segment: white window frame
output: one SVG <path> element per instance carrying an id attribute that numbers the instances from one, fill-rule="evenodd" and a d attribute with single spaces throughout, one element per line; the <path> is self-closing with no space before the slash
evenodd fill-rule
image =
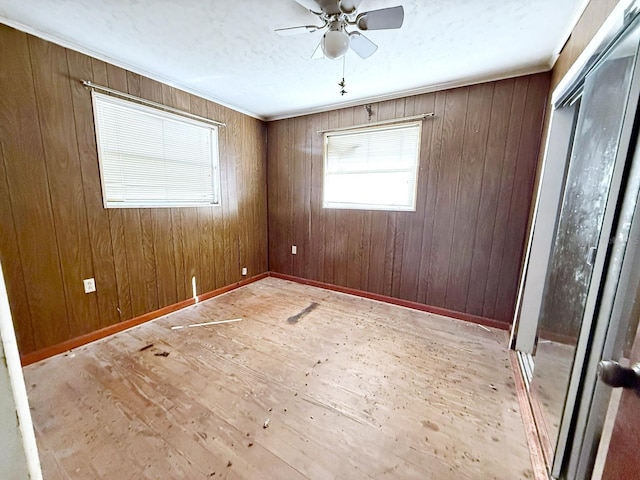
<path id="1" fill-rule="evenodd" d="M 219 134 L 217 126 L 141 104 L 113 96 L 92 91 L 92 99 L 97 151 L 104 208 L 173 208 L 211 206 L 220 206 L 220 200 Z M 127 200 L 121 201 L 108 199 L 108 193 L 106 189 L 104 166 L 105 161 L 104 144 L 101 140 L 101 135 L 98 117 L 99 101 L 138 112 L 142 115 L 154 116 L 161 119 L 186 125 L 192 125 L 199 128 L 204 128 L 210 131 L 211 139 L 211 173 L 212 179 L 211 191 L 212 197 L 211 201 L 182 201 L 174 199 L 154 200 Z"/>
<path id="2" fill-rule="evenodd" d="M 422 128 L 422 121 L 416 121 L 414 122 L 406 122 L 373 126 L 343 130 L 330 131 L 324 132 L 323 139 L 323 144 L 324 148 L 323 155 L 323 208 L 328 209 L 378 210 L 391 211 L 415 211 L 417 198 L 418 180 L 420 164 L 420 152 Z M 360 171 L 342 172 L 346 175 L 353 173 L 394 173 L 405 172 L 413 174 L 413 191 L 409 192 L 411 195 L 411 200 L 410 204 L 401 205 L 391 204 L 375 204 L 363 202 L 358 202 L 350 203 L 327 200 L 327 178 L 332 172 L 329 168 L 329 164 L 328 154 L 330 138 L 334 136 L 341 136 L 367 134 L 373 135 L 382 131 L 401 130 L 407 128 L 416 128 L 417 132 L 415 156 L 415 164 L 410 168 L 393 168 L 377 169 L 368 171 Z"/>

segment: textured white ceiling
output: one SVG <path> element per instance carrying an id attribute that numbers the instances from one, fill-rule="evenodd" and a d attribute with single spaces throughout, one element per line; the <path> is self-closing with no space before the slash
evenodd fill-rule
<path id="1" fill-rule="evenodd" d="M 365 32 L 380 47 L 375 54 L 364 61 L 351 52 L 346 56 L 345 74 L 348 94 L 342 97 L 337 84 L 342 78 L 343 60 L 314 60 L 310 58 L 321 37 L 321 32 L 292 37 L 282 37 L 273 33 L 274 28 L 316 23 L 316 18 L 293 0 L 179 0 L 0 0 L 0 21 L 45 38 L 179 87 L 260 118 L 280 118 L 383 97 L 412 93 L 548 69 L 554 57 L 584 5 L 584 0 L 363 0 L 359 12 L 403 4 L 405 11 L 405 22 L 401 29 Z"/>

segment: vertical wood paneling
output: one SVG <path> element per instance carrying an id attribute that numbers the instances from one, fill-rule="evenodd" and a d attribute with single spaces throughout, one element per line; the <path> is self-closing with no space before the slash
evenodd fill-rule
<path id="1" fill-rule="evenodd" d="M 17 153 L 21 150 L 19 147 L 12 149 L 8 142 L 1 140 L 13 132 L 4 124 L 9 120 L 8 114 L 15 115 L 19 118 L 23 115 L 20 110 L 13 111 L 14 105 L 7 103 L 7 99 L 0 97 L 0 200 L 0 226 L 0 261 L 5 277 L 15 279 L 13 283 L 7 282 L 6 286 L 9 299 L 10 309 L 14 318 L 18 319 L 15 326 L 16 336 L 19 343 L 31 349 L 35 348 L 26 284 L 18 238 L 10 195 L 4 149 L 9 148 L 8 153 Z M 0 60 L 4 66 L 16 66 L 20 65 L 19 53 L 26 50 L 26 36 L 19 36 L 15 41 L 0 45 Z M 7 76 L 11 70 L 3 67 L 0 71 L 0 84 L 4 90 L 11 80 Z M 28 70 L 28 57 L 22 59 L 23 75 Z M 21 75 L 11 75 L 16 82 L 22 81 Z M 15 58 L 11 56 L 17 54 Z"/>
<path id="2" fill-rule="evenodd" d="M 131 302 L 131 316 L 138 316 L 146 311 L 146 295 L 140 295 L 135 293 L 146 291 L 144 254 L 143 247 L 143 236 L 140 219 L 140 211 L 137 209 L 123 209 L 112 214 L 114 221 L 112 224 L 116 230 L 122 225 L 122 232 L 115 233 L 124 237 L 124 251 L 126 256 L 127 270 L 130 288 Z M 140 258 L 140 262 L 135 260 Z"/>
<path id="3" fill-rule="evenodd" d="M 177 302 L 188 298 L 184 254 L 185 249 L 184 240 L 184 214 L 183 209 L 171 208 L 167 215 L 171 217 L 171 226 L 172 250 L 175 272 L 175 283 L 177 295 Z M 178 91 L 167 85 L 161 84 L 162 98 L 161 103 L 177 109 L 183 108 L 181 100 L 178 96 Z"/>
<path id="4" fill-rule="evenodd" d="M 223 110 L 226 127 L 221 130 L 221 153 L 228 160 L 221 165 L 221 180 L 225 186 L 223 190 L 226 200 L 222 204 L 224 218 L 223 222 L 225 231 L 224 244 L 224 259 L 225 285 L 240 279 L 239 254 L 239 213 L 237 199 L 237 190 L 236 165 L 241 159 L 237 141 L 240 137 L 239 114 L 225 108 Z"/>
<path id="5" fill-rule="evenodd" d="M 22 355 L 174 303 L 192 295 L 191 278 L 196 275 L 199 294 L 240 280 L 240 259 L 251 267 L 250 275 L 262 274 L 267 268 L 266 156 L 264 123 L 160 83 L 0 25 L 0 87 L 3 93 L 0 98 L 0 253 Z M 220 149 L 222 206 L 201 208 L 103 209 L 90 91 L 81 86 L 82 78 L 139 96 L 229 123 L 229 128 L 220 130 Z M 84 295 L 82 279 L 95 277 L 98 292 Z"/>
<path id="6" fill-rule="evenodd" d="M 186 248 L 185 241 L 185 227 L 184 222 L 185 220 L 184 209 L 172 208 L 169 210 L 171 218 L 175 272 L 177 295 L 177 301 L 185 300 L 188 296 L 187 276 L 185 264 L 185 252 Z"/>
<path id="7" fill-rule="evenodd" d="M 132 316 L 138 316 L 151 309 L 147 310 L 147 301 L 150 300 L 146 279 L 150 277 L 146 267 L 142 225 L 141 218 L 142 210 L 136 209 L 123 209 L 121 213 L 125 234 L 125 244 L 131 296 L 132 302 Z M 140 96 L 140 81 L 138 76 L 130 72 L 118 70 L 117 74 L 112 72 L 109 76 L 111 81 L 116 81 L 120 88 L 130 94 Z M 135 294 L 138 292 L 144 292 L 144 294 Z"/>
<path id="8" fill-rule="evenodd" d="M 494 84 L 482 84 L 470 88 L 463 143 L 462 159 L 464 158 L 460 173 L 457 193 L 456 210 L 447 284 L 446 300 L 445 304 L 446 308 L 456 311 L 465 311 L 470 272 L 474 247 L 474 236 L 478 215 L 477 207 L 479 203 L 481 190 L 489 123 L 484 116 L 484 112 L 491 111 Z"/>
<path id="9" fill-rule="evenodd" d="M 306 237 L 305 230 L 306 225 L 305 223 L 304 184 L 306 179 L 304 169 L 304 150 L 308 137 L 304 117 L 299 117 L 294 120 L 292 127 L 293 133 L 292 138 L 301 139 L 300 143 L 292 143 L 290 152 L 291 156 L 291 179 L 300 179 L 291 183 L 291 204 L 296 208 L 290 208 L 288 214 L 290 221 L 292 239 L 290 243 L 296 245 L 298 250 L 297 254 L 292 256 L 292 272 L 299 274 L 302 270 L 303 257 L 310 253 L 304 251 L 302 238 Z"/>
<path id="10" fill-rule="evenodd" d="M 4 26 L 0 28 L 0 85 L 4 93 L 0 101 L 1 216 L 0 257 L 8 266 L 5 273 L 23 354 L 58 343 L 74 336 L 170 304 L 191 295 L 191 277 L 196 275 L 199 293 L 239 280 L 242 265 L 256 275 L 267 268 L 267 247 L 270 269 L 504 320 L 510 319 L 529 207 L 548 74 L 372 104 L 374 121 L 433 110 L 437 117 L 424 122 L 416 213 L 322 209 L 323 144 L 316 130 L 367 122 L 366 110 L 358 107 L 264 124 L 233 111 L 124 70 L 44 42 Z M 77 82 L 83 78 L 226 122 L 220 133 L 222 206 L 199 209 L 103 209 L 89 92 Z M 81 279 L 96 277 L 98 293 L 84 295 Z M 298 257 L 290 255 L 292 243 L 299 245 Z"/>
<path id="11" fill-rule="evenodd" d="M 308 152 L 311 147 L 313 132 L 310 132 L 310 123 L 307 117 L 299 117 L 294 122 L 294 138 L 301 138 L 305 141 L 293 146 L 292 152 L 293 156 L 293 178 L 300 179 L 300 182 L 293 182 L 292 189 L 292 197 L 293 205 L 300 206 L 291 212 L 292 220 L 293 243 L 297 246 L 298 254 L 292 257 L 293 261 L 293 271 L 294 275 L 302 276 L 308 269 L 310 255 L 309 246 L 310 198 L 310 178 L 311 172 Z"/>
<path id="12" fill-rule="evenodd" d="M 325 247 L 324 264 L 325 278 L 328 283 L 336 283 L 335 270 L 336 263 L 342 261 L 337 258 L 337 250 L 335 245 L 336 223 L 337 209 L 323 209 L 325 214 L 326 224 L 324 240 Z M 338 115 L 332 113 L 326 115 L 326 123 L 323 121 L 323 129 L 339 128 L 339 120 Z M 270 231 L 278 226 L 269 224 Z M 267 160 L 271 163 L 271 157 Z M 276 190 L 279 187 L 275 186 Z M 269 254 L 272 254 L 270 249 Z"/>
<path id="13" fill-rule="evenodd" d="M 82 179 L 77 145 L 67 59 L 65 49 L 31 36 L 29 42 L 38 110 L 41 123 L 42 139 L 48 178 L 56 236 L 58 240 L 58 252 L 62 273 L 71 336 L 77 336 L 99 328 L 96 295 L 85 295 L 82 280 L 91 277 L 93 271 Z"/>
<path id="14" fill-rule="evenodd" d="M 311 117 L 309 128 L 311 141 L 310 146 L 309 158 L 311 182 L 310 183 L 310 210 L 311 226 L 309 248 L 310 252 L 313 252 L 314 259 L 310 262 L 308 274 L 313 279 L 319 278 L 320 272 L 323 268 L 324 260 L 324 245 L 323 241 L 324 233 L 324 222 L 322 204 L 322 185 L 323 181 L 322 148 L 322 134 L 316 133 L 322 129 L 322 115 L 315 115 Z"/>
<path id="15" fill-rule="evenodd" d="M 254 224 L 259 226 L 259 230 L 252 233 L 254 240 L 257 244 L 256 252 L 252 255 L 255 268 L 251 273 L 251 275 L 268 270 L 268 198 L 266 186 L 267 170 L 267 131 L 265 123 L 256 119 L 253 121 L 254 127 L 254 146 L 249 146 L 249 150 L 250 154 L 257 154 L 258 161 L 254 163 L 255 167 L 255 190 L 252 198 L 252 202 L 254 206 L 255 217 Z"/>
<path id="16" fill-rule="evenodd" d="M 268 269 L 267 246 L 268 239 L 267 228 L 267 209 L 266 174 L 267 163 L 266 158 L 266 128 L 263 122 L 256 119 L 251 119 L 251 135 L 249 143 L 246 147 L 245 157 L 256 155 L 257 161 L 250 164 L 252 175 L 252 184 L 251 191 L 254 192 L 252 198 L 247 199 L 251 206 L 252 216 L 248 221 L 248 234 L 253 242 L 253 249 L 249 256 L 248 264 L 250 268 L 248 274 L 253 275 L 259 272 L 263 272 Z"/>
<path id="17" fill-rule="evenodd" d="M 140 298 L 138 311 L 143 313 L 159 308 L 157 289 L 157 277 L 153 236 L 153 221 L 151 211 L 147 209 L 130 209 L 133 217 L 131 221 L 134 235 L 127 235 L 128 250 L 138 254 L 133 256 L 136 260 L 137 271 L 139 276 L 136 285 L 138 294 L 131 298 Z M 126 72 L 128 93 L 142 98 L 141 77 L 131 72 Z M 131 241 L 130 237 L 133 237 L 140 242 L 139 245 L 132 245 L 130 249 Z M 134 310 L 133 315 L 141 315 Z"/>
<path id="18" fill-rule="evenodd" d="M 35 346 L 24 277 L 22 269 L 20 254 L 15 229 L 15 222 L 13 218 L 2 150 L 2 143 L 0 143 L 0 198 L 8 200 L 0 202 L 0 222 L 3 226 L 0 230 L 0 263 L 5 276 L 16 280 L 6 285 L 12 315 L 16 319 L 15 332 L 18 345 L 24 345 L 26 349 L 34 350 Z"/>
<path id="19" fill-rule="evenodd" d="M 362 275 L 363 259 L 363 240 L 362 238 L 364 226 L 364 213 L 361 211 L 351 210 L 343 213 L 345 213 L 344 217 L 347 222 L 346 230 L 347 234 L 347 256 L 345 286 L 352 288 L 357 288 L 360 284 Z"/>
<path id="20" fill-rule="evenodd" d="M 165 306 L 178 302 L 178 297 L 176 282 L 176 268 L 175 264 L 172 215 L 170 209 L 161 208 L 152 210 L 152 223 L 157 277 L 158 299 L 159 307 Z"/>
<path id="21" fill-rule="evenodd" d="M 407 214 L 406 222 L 407 226 L 404 238 L 404 244 L 401 267 L 399 297 L 405 299 L 418 299 L 418 285 L 421 269 L 421 262 L 423 243 L 423 233 L 426 216 L 426 204 L 429 167 L 422 162 L 419 167 L 416 206 L 416 214 Z M 435 107 L 435 94 L 416 96 L 413 114 L 417 114 L 425 112 L 433 112 Z M 420 149 L 422 158 L 426 157 L 426 152 L 430 147 L 434 121 L 428 121 L 423 124 Z"/>
<path id="22" fill-rule="evenodd" d="M 347 274 L 349 267 L 349 261 L 353 254 L 353 250 L 350 248 L 349 239 L 349 234 L 351 229 L 350 220 L 350 210 L 336 209 L 335 214 L 335 229 L 333 237 L 333 247 L 336 257 L 336 263 L 334 267 L 334 283 L 343 286 L 347 286 Z M 354 111 L 352 107 L 348 109 L 343 109 L 338 112 L 338 125 L 341 127 L 354 124 Z"/>
<path id="23" fill-rule="evenodd" d="M 279 160 L 280 150 L 281 132 L 287 122 L 279 121 L 267 123 L 266 133 L 269 140 L 267 143 L 267 158 L 278 158 L 278 160 L 269 163 L 267 170 L 267 191 L 269 208 L 267 213 L 268 221 L 268 225 L 278 225 L 280 228 L 272 230 L 269 226 L 268 244 L 269 258 L 269 268 L 277 268 L 279 272 L 284 270 L 281 258 L 286 249 L 278 247 L 279 243 L 282 241 L 281 228 L 283 224 L 281 209 L 282 202 L 281 197 L 283 191 L 280 178 L 280 170 L 286 162 Z"/>
<path id="24" fill-rule="evenodd" d="M 269 257 L 271 270 L 335 284 L 393 296 L 471 314 L 510 321 L 512 312 L 534 178 L 549 74 L 541 74 L 372 104 L 375 121 L 432 111 L 436 116 L 423 123 L 416 212 L 357 211 L 322 208 L 322 180 L 323 154 L 321 139 L 314 140 L 315 130 L 367 123 L 366 111 L 361 107 L 352 107 L 326 113 L 271 122 L 268 126 Z M 290 259 L 290 244 L 309 245 L 310 251 L 301 248 L 295 260 Z"/>
<path id="25" fill-rule="evenodd" d="M 196 288 L 198 283 L 198 265 L 200 264 L 199 245 L 199 239 L 198 208 L 173 208 L 172 212 L 174 219 L 177 215 L 180 219 L 180 231 L 175 233 L 175 237 L 181 239 L 180 243 L 182 250 L 180 251 L 182 271 L 177 273 L 182 273 L 182 277 L 177 276 L 176 281 L 184 286 L 184 299 L 188 298 L 193 296 L 192 278 L 196 277 Z M 173 88 L 176 95 L 175 107 L 183 111 L 189 112 L 191 107 L 190 94 Z M 174 223 L 175 228 L 178 223 Z M 246 240 L 240 243 L 246 243 Z"/>
<path id="26" fill-rule="evenodd" d="M 347 273 L 347 286 L 353 288 L 357 288 L 361 285 L 366 284 L 368 277 L 368 261 L 370 234 L 371 211 L 352 210 L 350 213 L 349 234 L 350 256 Z M 367 111 L 362 107 L 353 107 L 353 122 L 356 124 L 362 124 L 367 123 L 368 119 Z"/>
<path id="27" fill-rule="evenodd" d="M 145 224 L 145 228 L 151 230 L 146 233 L 146 237 L 152 239 L 152 249 L 154 253 L 154 269 L 156 277 L 156 286 L 158 307 L 166 306 L 178 301 L 176 282 L 176 273 L 173 234 L 173 223 L 170 209 L 162 208 L 148 210 L 148 217 L 150 217 L 150 223 Z M 152 80 L 142 77 L 140 81 L 140 92 L 142 98 L 161 103 L 163 100 L 162 85 Z"/>
<path id="28" fill-rule="evenodd" d="M 225 237 L 227 234 L 224 227 L 224 211 L 222 205 L 217 205 L 212 207 L 210 220 L 212 224 L 213 246 L 214 255 L 213 262 L 213 268 L 215 276 L 214 283 L 216 289 L 225 285 Z M 207 110 L 208 118 L 220 121 L 224 118 L 222 114 L 223 107 L 208 101 L 206 106 Z M 226 161 L 222 147 L 222 131 L 224 128 L 219 129 L 219 153 L 221 161 L 221 167 Z M 227 184 L 220 174 L 220 197 L 221 203 L 223 203 L 225 198 L 223 190 Z"/>
<path id="29" fill-rule="evenodd" d="M 301 227 L 302 233 L 301 243 L 303 251 L 308 253 L 299 258 L 303 261 L 298 263 L 300 270 L 300 277 L 309 271 L 312 261 L 312 257 L 310 247 L 310 239 L 312 223 L 311 210 L 311 154 L 313 138 L 316 135 L 311 128 L 312 124 L 310 117 L 304 117 L 305 121 L 304 126 L 305 130 L 312 133 L 312 135 L 307 135 L 302 156 L 304 177 L 302 205 L 303 203 L 303 214 Z"/>
<path id="30" fill-rule="evenodd" d="M 193 296 L 192 278 L 196 277 L 196 289 L 199 281 L 199 266 L 201 262 L 199 247 L 199 233 L 198 208 L 184 208 L 182 209 L 183 244 L 184 248 L 183 252 L 185 271 L 185 277 L 183 281 L 186 287 L 187 297 Z M 241 244 L 246 245 L 247 239 L 245 238 Z"/>
<path id="31" fill-rule="evenodd" d="M 383 294 L 390 289 L 390 275 L 392 272 L 392 260 L 389 245 L 393 243 L 393 231 L 390 231 L 389 224 L 391 223 L 389 212 L 379 211 L 371 211 L 371 228 L 369 256 L 368 288 L 364 289 L 377 293 Z M 381 121 L 393 118 L 395 113 L 395 104 L 391 101 L 371 105 L 372 110 L 375 114 L 371 121 Z"/>
<path id="32" fill-rule="evenodd" d="M 501 306 L 496 306 L 501 272 L 503 267 L 505 244 L 514 241 L 507 230 L 509 219 L 510 202 L 514 193 L 514 187 L 516 170 L 527 96 L 529 77 L 520 77 L 515 80 L 514 93 L 511 105 L 509 127 L 508 127 L 504 157 L 504 163 L 502 168 L 496 217 L 494 228 L 487 281 L 483 306 L 483 316 L 490 318 L 496 318 L 496 312 L 501 311 Z M 509 268 L 520 269 L 519 260 L 517 265 L 510 265 Z M 528 217 L 528 213 L 522 221 L 526 224 Z M 531 201 L 531 196 L 529 195 L 528 206 Z M 516 192 L 516 195 L 521 195 L 521 192 Z"/>
<path id="33" fill-rule="evenodd" d="M 158 298 L 156 260 L 156 256 L 153 231 L 153 212 L 149 209 L 141 209 L 139 218 L 140 222 L 142 239 L 142 256 L 144 276 L 143 280 L 144 284 L 143 290 L 139 293 L 145 296 L 145 312 L 152 311 L 160 307 Z"/>
<path id="34" fill-rule="evenodd" d="M 394 256 L 392 280 L 392 286 L 391 295 L 395 297 L 400 297 L 403 273 L 403 258 L 404 260 L 405 238 L 408 233 L 407 231 L 410 227 L 410 220 L 414 213 L 406 212 L 399 212 L 397 215 L 397 222 L 394 246 Z M 411 116 L 415 114 L 415 109 L 416 97 L 408 97 L 396 102 L 396 117 L 405 116 Z M 418 178 L 421 176 L 418 172 Z M 402 114 L 399 113 L 401 108 Z"/>
<path id="35" fill-rule="evenodd" d="M 87 92 L 80 80 L 94 80 L 91 58 L 68 49 L 67 53 L 76 131 L 77 146 L 79 154 L 86 209 L 89 238 L 93 263 L 93 274 L 97 287 L 96 295 L 98 304 L 99 326 L 104 327 L 119 322 L 117 283 L 110 235 L 105 235 L 109 230 L 109 217 L 103 205 L 98 165 L 93 115 L 91 103 L 86 101 Z"/>
<path id="36" fill-rule="evenodd" d="M 303 205 L 304 203 L 304 234 L 302 240 L 302 246 L 305 252 L 309 252 L 309 255 L 303 255 L 302 270 L 305 274 L 311 269 L 311 263 L 315 261 L 310 254 L 311 232 L 313 219 L 311 213 L 311 195 L 312 173 L 311 169 L 312 165 L 312 152 L 313 138 L 318 135 L 312 130 L 312 122 L 310 117 L 305 117 L 305 129 L 313 134 L 306 137 L 304 152 L 304 168 L 305 176 Z"/>
<path id="37" fill-rule="evenodd" d="M 485 165 L 481 182 L 482 186 L 478 210 L 478 220 L 476 224 L 475 238 L 467 298 L 467 311 L 481 313 L 483 308 L 486 285 L 488 280 L 490 257 L 493 236 L 496 220 L 502 170 L 510 117 L 510 110 L 513 97 L 515 80 L 504 80 L 495 84 L 491 113 L 488 119 L 489 125 Z"/>
<path id="38" fill-rule="evenodd" d="M 439 174 L 444 167 L 442 163 L 441 149 L 446 99 L 446 92 L 437 92 L 435 96 L 434 117 L 431 122 L 432 128 L 430 147 L 421 158 L 421 163 L 427 163 L 428 173 L 426 187 L 426 201 L 424 214 L 426 218 L 424 224 L 420 262 L 420 276 L 418 284 L 418 292 L 417 301 L 425 303 L 427 297 L 431 251 L 434 237 L 434 225 Z"/>
<path id="39" fill-rule="evenodd" d="M 107 209 L 109 220 L 109 232 L 111 239 L 116 276 L 119 302 L 118 311 L 120 317 L 120 321 L 128 319 L 133 317 L 133 304 L 131 296 L 131 278 L 127 261 L 126 241 L 124 228 L 125 214 L 121 209 Z M 123 91 L 127 89 L 126 80 L 126 72 L 123 70 L 96 60 L 93 61 L 94 78 L 96 82 Z M 132 278 L 135 281 L 137 277 Z"/>
<path id="40" fill-rule="evenodd" d="M 429 263 L 428 284 L 426 303 L 432 305 L 445 306 L 450 262 L 452 255 L 452 243 L 456 210 L 456 196 L 460 175 L 462 151 L 468 101 L 469 88 L 450 90 L 446 95 L 441 147 L 441 161 L 445 168 L 441 168 L 439 172 L 434 217 L 432 246 Z"/>
<path id="41" fill-rule="evenodd" d="M 6 204 L 3 209 L 2 229 L 14 228 L 19 251 L 23 277 L 10 277 L 19 270 L 15 267 L 4 270 L 8 292 L 23 289 L 28 301 L 28 311 L 11 311 L 17 323 L 30 320 L 33 333 L 33 344 L 36 349 L 62 341 L 69 336 L 69 327 L 63 280 L 58 251 L 45 158 L 27 35 L 0 25 L 2 36 L 0 43 L 0 77 L 2 94 L 0 98 L 0 139 L 9 198 L 2 199 Z M 12 309 L 23 304 L 13 296 L 9 298 Z M 8 218 L 7 205 L 11 206 L 12 216 Z M 12 253 L 3 250 L 2 260 Z M 18 325 L 17 331 L 29 329 Z M 30 342 L 21 347 L 28 348 Z"/>
<path id="42" fill-rule="evenodd" d="M 211 291 L 216 288 L 215 273 L 215 253 L 213 237 L 214 233 L 215 214 L 214 210 L 218 207 L 213 206 L 209 207 L 203 207 L 196 209 L 198 231 L 201 233 L 194 236 L 198 239 L 198 253 L 200 261 L 196 267 L 197 285 L 198 294 Z M 207 101 L 191 94 L 189 110 L 192 113 L 206 118 L 210 118 L 207 110 Z"/>
<path id="43" fill-rule="evenodd" d="M 314 152 L 314 163 L 317 174 L 317 182 L 313 184 L 319 186 L 320 190 L 311 197 L 318 200 L 316 207 L 319 211 L 318 220 L 315 224 L 319 245 L 317 249 L 313 250 L 317 254 L 316 261 L 318 265 L 318 273 L 316 278 L 328 278 L 325 274 L 326 263 L 326 240 L 328 224 L 328 216 L 331 212 L 322 207 L 323 197 L 322 192 L 324 165 L 323 159 L 324 151 L 324 137 L 318 134 L 318 147 Z M 317 116 L 319 128 L 316 131 L 327 129 L 329 124 L 329 113 L 325 112 Z M 269 233 L 271 230 L 271 224 L 269 224 Z M 268 136 L 267 141 L 270 141 Z"/>
<path id="44" fill-rule="evenodd" d="M 251 210 L 244 200 L 245 190 L 243 187 L 238 190 L 238 195 L 237 199 L 239 212 L 238 216 L 239 220 L 239 246 L 238 250 L 239 254 L 239 258 L 238 262 L 240 272 L 242 267 L 247 267 L 248 252 L 253 248 L 248 236 L 247 224 L 250 220 L 252 216 Z M 236 178 L 241 178 L 244 184 L 249 190 L 251 185 L 251 172 L 243 162 L 236 163 Z M 246 127 L 247 123 L 247 119 L 242 116 L 240 118 L 240 131 L 242 132 L 240 138 L 240 154 L 241 158 L 245 156 L 246 144 L 248 140 L 246 135 L 247 131 Z"/>
<path id="45" fill-rule="evenodd" d="M 174 256 L 176 268 L 176 283 L 179 301 L 193 296 L 192 279 L 196 276 L 196 288 L 198 283 L 197 272 L 197 266 L 200 262 L 198 239 L 198 209 L 192 208 L 171 208 L 172 224 L 172 234 L 174 241 Z M 164 85 L 162 85 L 163 101 L 168 105 L 184 111 L 190 111 L 191 103 L 189 94 Z"/>
<path id="46" fill-rule="evenodd" d="M 382 293 L 386 295 L 391 295 L 393 279 L 393 270 L 395 251 L 395 240 L 397 232 L 396 224 L 397 222 L 397 212 L 384 212 L 386 219 L 386 226 L 384 246 L 384 261 Z M 403 99 L 384 102 L 376 105 L 379 120 L 386 120 L 401 117 L 403 116 Z"/>

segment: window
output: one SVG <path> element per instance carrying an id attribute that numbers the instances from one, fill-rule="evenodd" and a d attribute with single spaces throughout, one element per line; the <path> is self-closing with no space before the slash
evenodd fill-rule
<path id="1" fill-rule="evenodd" d="M 92 95 L 104 206 L 108 208 L 190 206 L 214 205 L 219 203 L 218 130 L 215 126 L 111 96 L 101 94 L 94 91 Z"/>
<path id="2" fill-rule="evenodd" d="M 323 207 L 328 208 L 389 210 L 415 211 L 420 138 L 422 122 L 415 122 L 396 125 L 376 127 L 368 127 L 363 129 L 325 133 L 324 142 L 324 194 Z"/>

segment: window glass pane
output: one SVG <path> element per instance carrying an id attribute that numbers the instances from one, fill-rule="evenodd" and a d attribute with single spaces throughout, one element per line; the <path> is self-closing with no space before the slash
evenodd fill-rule
<path id="1" fill-rule="evenodd" d="M 217 128 L 206 124 L 117 98 L 93 92 L 94 112 L 105 207 L 144 207 L 212 205 L 218 203 L 218 167 Z"/>
<path id="2" fill-rule="evenodd" d="M 395 172 L 391 173 L 359 173 L 347 175 L 327 175 L 325 182 L 326 195 L 334 202 L 340 204 L 349 204 L 356 207 L 360 204 L 366 206 L 406 207 L 411 205 L 414 190 L 413 183 L 413 176 L 411 172 Z"/>
<path id="3" fill-rule="evenodd" d="M 421 122 L 325 134 L 324 208 L 331 208 L 407 210 L 415 210 L 416 180 L 418 168 Z"/>

